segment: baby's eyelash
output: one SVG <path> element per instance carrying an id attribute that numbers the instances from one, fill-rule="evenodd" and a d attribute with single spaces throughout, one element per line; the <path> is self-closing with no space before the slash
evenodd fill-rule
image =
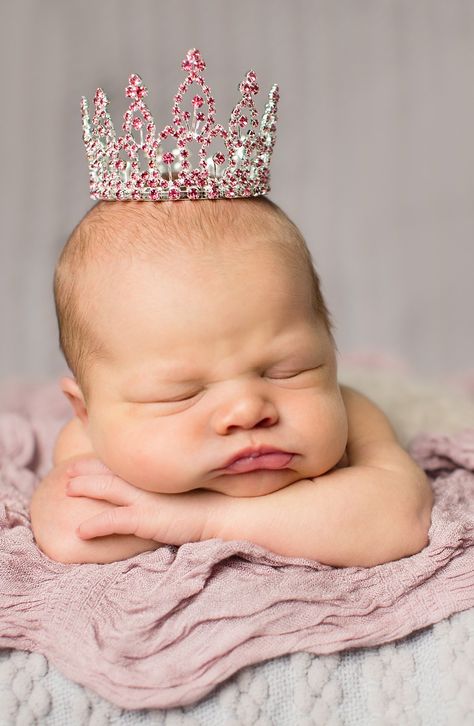
<path id="1" fill-rule="evenodd" d="M 181 398 L 174 399 L 152 400 L 144 402 L 142 403 L 153 404 L 162 404 L 177 403 L 189 400 L 196 397 L 201 392 L 197 392 Z"/>
<path id="2" fill-rule="evenodd" d="M 276 379 L 284 379 L 293 378 L 304 373 L 310 372 L 315 370 L 321 366 L 317 366 L 310 368 L 301 370 L 294 373 L 285 374 L 278 376 L 268 376 L 268 377 Z"/>

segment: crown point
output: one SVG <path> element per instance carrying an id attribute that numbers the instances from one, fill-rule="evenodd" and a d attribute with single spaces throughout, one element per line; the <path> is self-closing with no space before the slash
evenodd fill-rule
<path id="1" fill-rule="evenodd" d="M 201 55 L 199 50 L 195 49 L 190 49 L 187 53 L 185 58 L 182 62 L 182 69 L 192 73 L 196 73 L 205 69 L 206 65 Z"/>
<path id="2" fill-rule="evenodd" d="M 148 94 L 148 90 L 143 84 L 141 77 L 137 74 L 132 74 L 129 78 L 129 84 L 125 90 L 125 96 L 134 99 L 139 100 Z"/>
<path id="3" fill-rule="evenodd" d="M 249 71 L 246 75 L 245 79 L 242 82 L 239 87 L 240 92 L 243 94 L 250 94 L 255 95 L 259 92 L 259 87 L 256 81 L 257 77 L 255 71 Z"/>

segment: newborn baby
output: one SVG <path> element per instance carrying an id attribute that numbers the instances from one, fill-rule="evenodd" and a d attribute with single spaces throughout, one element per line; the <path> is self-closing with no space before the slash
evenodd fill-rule
<path id="1" fill-rule="evenodd" d="M 364 396 L 338 383 L 335 346 L 329 318 L 309 252 L 300 232 L 282 211 L 265 197 L 245 199 L 166 202 L 98 202 L 72 232 L 56 268 L 55 292 L 61 347 L 73 376 L 60 382 L 76 416 L 60 433 L 54 452 L 54 468 L 36 489 L 31 506 L 32 527 L 38 545 L 49 557 L 64 562 L 110 562 L 161 546 L 212 538 L 249 540 L 280 554 L 310 558 L 335 566 L 370 566 L 416 553 L 427 545 L 433 495 L 424 474 L 398 443 L 385 415 Z"/>

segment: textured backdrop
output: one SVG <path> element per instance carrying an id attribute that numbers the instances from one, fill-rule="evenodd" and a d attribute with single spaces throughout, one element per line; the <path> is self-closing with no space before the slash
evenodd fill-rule
<path id="1" fill-rule="evenodd" d="M 127 104 L 122 94 L 130 72 L 139 72 L 150 89 L 149 104 L 161 127 L 169 120 L 172 97 L 181 78 L 180 61 L 190 46 L 199 48 L 207 61 L 206 78 L 217 99 L 217 119 L 225 123 L 237 96 L 237 85 L 248 68 L 256 69 L 263 93 L 276 80 L 281 86 L 280 124 L 272 168 L 272 196 L 301 227 L 312 250 L 337 327 L 336 335 L 341 353 L 377 349 L 402 358 L 423 374 L 444 374 L 474 368 L 472 284 L 474 266 L 474 2 L 470 0 L 290 0 L 241 0 L 237 2 L 181 0 L 177 2 L 106 0 L 99 1 L 17 0 L 0 4 L 0 71 L 2 79 L 1 147 L 0 328 L 0 376 L 50 377 L 65 369 L 58 348 L 51 288 L 54 261 L 71 228 L 90 205 L 87 170 L 81 138 L 79 103 L 83 93 L 91 100 L 97 86 L 102 85 L 111 99 L 112 115 L 117 125 Z"/>

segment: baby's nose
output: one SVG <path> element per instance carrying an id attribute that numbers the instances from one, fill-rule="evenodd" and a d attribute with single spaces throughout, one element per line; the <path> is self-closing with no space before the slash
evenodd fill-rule
<path id="1" fill-rule="evenodd" d="M 266 427 L 274 425 L 278 420 L 278 413 L 275 404 L 271 401 L 258 394 L 249 394 L 237 395 L 232 400 L 228 400 L 221 404 L 214 413 L 213 421 L 216 432 L 223 435 L 227 434 L 236 428 L 251 429 L 257 427 Z"/>

